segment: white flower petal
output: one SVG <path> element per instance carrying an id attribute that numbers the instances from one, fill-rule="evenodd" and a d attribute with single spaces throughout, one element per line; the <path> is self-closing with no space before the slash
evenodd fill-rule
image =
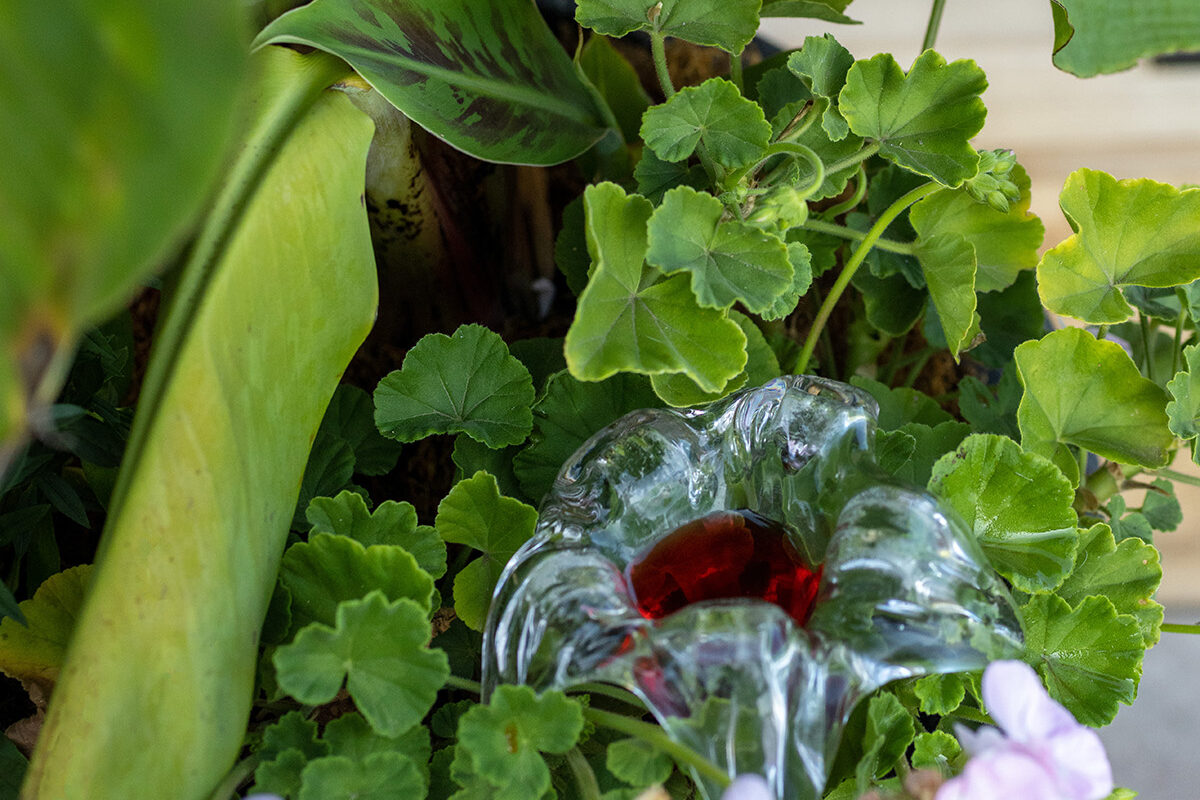
<path id="1" fill-rule="evenodd" d="M 997 661 L 989 664 L 984 673 L 982 684 L 983 701 L 988 712 L 1008 737 L 1020 742 L 1038 742 L 1062 733 L 1068 733 L 1082 728 L 1069 712 L 1050 697 L 1034 669 L 1021 661 Z"/>
<path id="2" fill-rule="evenodd" d="M 762 776 L 755 774 L 743 774 L 734 779 L 728 788 L 722 793 L 721 800 L 775 800 L 773 793 L 767 782 Z"/>

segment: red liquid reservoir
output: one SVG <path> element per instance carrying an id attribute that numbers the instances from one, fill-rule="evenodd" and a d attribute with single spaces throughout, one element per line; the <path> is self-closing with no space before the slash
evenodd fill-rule
<path id="1" fill-rule="evenodd" d="M 792 544 L 782 527 L 752 512 L 742 510 L 716 512 L 684 525 L 667 535 L 627 568 L 627 578 L 641 614 L 649 619 L 659 619 L 691 603 L 707 600 L 734 598 L 760 599 L 778 605 L 803 626 L 811 616 L 820 583 L 821 567 L 812 568 Z"/>

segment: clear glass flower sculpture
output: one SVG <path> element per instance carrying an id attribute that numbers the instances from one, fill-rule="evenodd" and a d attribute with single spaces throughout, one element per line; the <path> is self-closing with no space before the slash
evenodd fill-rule
<path id="1" fill-rule="evenodd" d="M 493 599 L 484 641 L 484 692 L 501 683 L 519 683 L 541 690 L 597 681 L 623 686 L 641 698 L 670 736 L 734 775 L 753 772 L 765 776 L 777 798 L 819 798 L 848 715 L 860 698 L 895 679 L 981 668 L 990 660 L 1019 654 L 1023 635 L 1010 596 L 960 521 L 924 490 L 899 484 L 873 462 L 876 402 L 853 386 L 807 376 L 781 378 L 697 410 L 638 410 L 600 431 L 566 462 L 543 504 L 537 532 L 505 569 Z M 708 798 L 720 797 L 720 786 L 695 774 Z"/>

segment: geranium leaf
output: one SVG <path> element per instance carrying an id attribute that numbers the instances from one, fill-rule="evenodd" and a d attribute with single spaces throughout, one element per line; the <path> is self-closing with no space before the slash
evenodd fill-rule
<path id="1" fill-rule="evenodd" d="M 941 408 L 933 398 L 923 392 L 905 387 L 892 387 L 861 375 L 853 375 L 849 381 L 853 386 L 863 389 L 872 395 L 880 408 L 876 419 L 881 430 L 894 430 L 910 423 L 917 423 L 928 426 L 933 426 L 955 419 L 950 413 Z"/>
<path id="2" fill-rule="evenodd" d="M 361 714 L 350 712 L 342 715 L 326 724 L 321 740 L 328 745 L 330 755 L 347 757 L 356 762 L 361 762 L 374 753 L 395 752 L 404 755 L 414 763 L 425 784 L 429 782 L 429 762 L 432 752 L 430 729 L 422 725 L 415 725 L 399 736 L 386 736 L 375 731 Z"/>
<path id="3" fill-rule="evenodd" d="M 60 667 L 88 586 L 91 570 L 91 565 L 74 567 L 53 575 L 41 584 L 30 599 L 21 602 L 18 607 L 25 621 L 10 616 L 0 620 L 0 672 L 16 680 L 36 684 L 48 694 L 57 680 Z"/>
<path id="4" fill-rule="evenodd" d="M 312 528 L 311 534 L 326 533 L 346 536 L 367 547 L 375 545 L 393 545 L 401 547 L 414 557 L 418 566 L 436 580 L 445 574 L 447 565 L 445 544 L 432 527 L 419 525 L 415 508 L 408 502 L 384 501 L 371 512 L 360 494 L 344 490 L 334 498 L 323 497 L 315 498 L 309 505 L 306 514 Z"/>
<path id="5" fill-rule="evenodd" d="M 1158 478 L 1153 481 L 1143 500 L 1142 512 L 1155 530 L 1164 531 L 1175 531 L 1183 520 L 1182 508 L 1176 496 L 1173 483 L 1165 478 Z"/>
<path id="6" fill-rule="evenodd" d="M 650 13 L 655 4 L 648 4 L 642 0 L 578 0 L 575 17 L 579 24 L 607 36 L 619 37 L 636 30 L 659 33 L 697 44 L 718 47 L 732 53 L 740 53 L 758 31 L 761 0 L 664 0 L 655 15 Z"/>
<path id="7" fill-rule="evenodd" d="M 254 46 L 285 42 L 315 47 L 340 57 L 406 116 L 459 149 L 481 159 L 496 162 L 548 165 L 568 160 L 590 148 L 607 130 L 596 97 L 534 7 L 524 0 L 498 0 L 484 4 L 463 0 L 445 0 L 435 4 L 406 0 L 317 0 L 278 17 L 259 34 Z"/>
<path id="8" fill-rule="evenodd" d="M 1077 445 L 1110 460 L 1152 468 L 1165 467 L 1174 438 L 1167 426 L 1166 392 L 1142 376 L 1127 354 L 1114 342 L 1098 340 L 1079 328 L 1065 328 L 1018 347 L 1013 356 L 1025 391 L 1017 413 L 1023 448 L 1051 459 L 1073 483 L 1078 483 L 1078 464 L 1066 445 Z"/>
<path id="9" fill-rule="evenodd" d="M 770 142 L 772 130 L 760 106 L 742 96 L 734 84 L 722 78 L 712 78 L 697 86 L 685 87 L 663 104 L 652 107 L 644 115 L 640 133 L 647 146 L 665 161 L 676 162 L 687 159 L 701 143 L 718 163 L 731 168 L 741 167 L 759 160 Z"/>
<path id="10" fill-rule="evenodd" d="M 962 754 L 962 749 L 957 739 L 945 731 L 938 730 L 931 732 L 920 732 L 915 739 L 911 763 L 914 769 L 930 769 L 937 770 L 943 774 L 949 774 Z"/>
<path id="11" fill-rule="evenodd" d="M 1200 453 L 1197 448 L 1196 438 L 1200 433 L 1200 346 L 1193 344 L 1184 348 L 1182 352 L 1186 365 L 1185 369 L 1177 373 L 1166 385 L 1171 398 L 1166 407 L 1169 429 L 1176 436 L 1191 443 L 1192 458 L 1194 462 L 1200 463 Z"/>
<path id="12" fill-rule="evenodd" d="M 959 234 L 948 233 L 917 240 L 915 252 L 924 274 L 927 287 L 949 350 L 957 363 L 959 352 L 969 347 L 972 335 L 978 332 L 979 317 L 976 311 L 976 297 L 974 285 L 976 270 L 976 260 L 974 246 Z"/>
<path id="13" fill-rule="evenodd" d="M 625 142 L 636 142 L 642 116 L 652 102 L 640 82 L 635 69 L 617 50 L 605 36 L 594 36 L 587 39 L 579 55 L 579 64 L 592 84 L 612 109 Z"/>
<path id="14" fill-rule="evenodd" d="M 339 492 L 348 486 L 352 480 L 356 461 L 354 452 L 350 444 L 340 437 L 327 432 L 318 430 L 307 460 L 291 524 L 292 530 L 305 530 L 307 526 L 305 514 L 309 504 L 316 496 L 329 496 Z"/>
<path id="15" fill-rule="evenodd" d="M 290 711 L 263 732 L 262 744 L 256 752 L 263 760 L 268 760 L 288 750 L 300 751 L 308 760 L 330 754 L 329 744 L 317 739 L 318 730 L 316 722 L 308 719 L 300 711 Z"/>
<path id="16" fill-rule="evenodd" d="M 1145 179 L 1118 181 L 1104 172 L 1078 169 L 1069 176 L 1060 196 L 1060 206 L 1076 232 L 1044 255 L 1037 269 L 1041 298 L 1048 309 L 1095 324 L 1115 324 L 1130 318 L 1134 311 L 1122 294 L 1121 286 L 1167 287 L 1186 284 L 1200 277 L 1200 230 L 1195 221 L 1200 218 L 1200 189 L 1179 190 L 1172 186 Z"/>
<path id="17" fill-rule="evenodd" d="M 1200 6 L 1188 0 L 1160 0 L 1153 4 L 1131 3 L 1120 0 L 1054 0 L 1055 16 L 1055 50 L 1053 58 L 1056 67 L 1082 77 L 1120 71 L 1133 66 L 1141 58 L 1160 54 L 1196 50 L 1200 45 Z M 1136 30 L 1137 36 L 1128 35 Z"/>
<path id="18" fill-rule="evenodd" d="M 629 738 L 615 741 L 608 745 L 605 762 L 607 769 L 620 780 L 639 788 L 662 783 L 669 777 L 674 767 L 674 763 L 671 757 L 640 739 Z"/>
<path id="19" fill-rule="evenodd" d="M 692 381 L 685 376 L 676 374 L 652 376 L 651 383 L 656 394 L 669 405 L 678 407 L 693 406 L 713 401 L 743 386 L 756 387 L 781 374 L 777 358 L 757 325 L 749 318 L 735 311 L 730 311 L 730 317 L 740 326 L 747 338 L 747 364 L 745 370 L 729 382 L 721 393 L 705 393 Z"/>
<path id="20" fill-rule="evenodd" d="M 904 336 L 922 316 L 928 295 L 925 290 L 914 288 L 902 275 L 894 274 L 885 278 L 879 278 L 869 270 L 860 269 L 853 275 L 852 284 L 863 296 L 867 322 L 875 329 L 893 337 Z"/>
<path id="21" fill-rule="evenodd" d="M 622 370 L 647 374 L 684 372 L 706 391 L 717 391 L 742 370 L 746 361 L 744 333 L 723 312 L 699 307 L 684 275 L 665 278 L 643 263 L 647 248 L 646 227 L 652 211 L 651 203 L 638 196 L 628 196 L 616 184 L 602 183 L 585 189 L 585 209 L 588 225 L 588 244 L 594 263 L 592 279 L 580 298 L 577 313 L 565 340 L 565 354 L 572 375 L 582 380 L 602 380 Z"/>
<path id="22" fill-rule="evenodd" d="M 867 787 L 873 778 L 880 777 L 888 773 L 903 754 L 915 735 L 915 725 L 911 715 L 894 695 L 884 692 L 869 700 L 867 712 L 866 729 L 862 741 L 864 754 L 857 764 L 856 771 L 857 783 L 861 789 Z"/>
<path id="23" fill-rule="evenodd" d="M 771 123 L 774 136 L 778 137 L 793 121 L 799 113 L 807 107 L 813 96 L 804 80 L 785 65 L 771 68 L 765 71 L 755 84 L 753 99 L 760 105 L 767 120 Z"/>
<path id="24" fill-rule="evenodd" d="M 749 311 L 760 312 L 770 308 L 776 299 L 791 287 L 794 276 L 786 244 L 778 237 L 747 224 L 732 220 L 721 222 L 725 207 L 716 197 L 687 187 L 677 187 L 667 192 L 661 205 L 654 211 L 649 220 L 647 261 L 667 275 L 683 272 L 690 273 L 691 287 L 702 307 L 724 309 L 740 301 Z"/>
<path id="25" fill-rule="evenodd" d="M 550 691 L 538 696 L 529 687 L 501 685 L 497 688 L 488 704 L 472 707 L 460 720 L 458 728 L 459 753 L 467 753 L 476 773 L 499 791 L 495 796 L 523 800 L 540 797 L 550 786 L 550 774 L 540 753 L 565 753 L 574 746 L 584 728 L 580 704 L 557 691 Z"/>
<path id="26" fill-rule="evenodd" d="M 499 335 L 481 325 L 463 325 L 451 336 L 428 333 L 406 355 L 400 370 L 392 372 L 381 381 L 375 392 L 376 422 L 382 434 L 401 441 L 414 441 L 435 433 L 464 433 L 489 446 L 496 448 L 521 442 L 532 429 L 530 409 L 534 399 L 532 381 L 527 369 L 511 355 Z"/>
<path id="27" fill-rule="evenodd" d="M 987 86 L 985 75 L 972 61 L 962 60 L 948 64 L 936 51 L 928 50 L 918 57 L 906 75 L 890 54 L 880 54 L 869 60 L 855 62 L 847 74 L 846 84 L 839 96 L 839 108 L 855 134 L 879 141 L 880 155 L 908 169 L 934 179 L 949 187 L 957 187 L 976 173 L 980 157 L 968 142 L 982 129 L 986 110 L 979 96 Z"/>
<path id="28" fill-rule="evenodd" d="M 797 17 L 812 18 L 832 22 L 846 24 L 858 24 L 858 22 L 841 13 L 851 0 L 764 0 L 761 17 Z"/>
<path id="29" fill-rule="evenodd" d="M 1117 542 L 1133 539 L 1152 544 L 1153 540 L 1153 530 L 1147 518 L 1141 513 L 1137 511 L 1127 511 L 1127 506 L 1124 498 L 1119 495 L 1114 495 L 1104 509 L 1110 516 L 1109 522 L 1113 534 Z"/>
<path id="30" fill-rule="evenodd" d="M 358 761 L 342 756 L 329 756 L 308 762 L 301 774 L 301 786 L 296 800 L 393 800 L 398 797 L 422 797 L 427 790 L 427 784 L 411 759 L 398 752 L 376 752 Z"/>
<path id="31" fill-rule="evenodd" d="M 1159 628 L 1163 620 L 1163 607 L 1152 599 L 1162 579 L 1159 550 L 1137 538 L 1127 538 L 1117 544 L 1110 526 L 1100 523 L 1079 532 L 1080 544 L 1074 570 L 1064 583 L 1055 593 L 1076 608 L 1089 596 L 1100 595 L 1110 600 L 1119 614 L 1136 617 L 1146 648 L 1154 645 L 1159 640 Z"/>
<path id="32" fill-rule="evenodd" d="M 1012 355 L 1015 348 L 1026 341 L 1039 339 L 1045 331 L 1045 312 L 1038 295 L 1035 272 L 1031 270 L 1021 272 L 1013 284 L 1006 289 L 994 292 L 978 293 L 976 309 L 980 316 L 980 329 L 986 340 L 971 350 L 972 358 L 996 369 L 1006 369 L 1012 360 Z M 1012 374 L 1015 381 L 1015 374 L 1010 369 L 1005 374 Z"/>
<path id="33" fill-rule="evenodd" d="M 1053 463 L 1043 457 L 1023 451 L 1013 440 L 995 434 L 970 435 L 954 452 L 943 456 L 934 467 L 929 489 L 955 509 L 976 537 L 995 569 L 1021 591 L 1032 593 L 1048 591 L 1060 585 L 1075 564 L 1077 515 L 1073 508 L 1074 488 Z"/>
<path id="34" fill-rule="evenodd" d="M 286 551 L 280 570 L 280 580 L 292 594 L 293 627 L 300 628 L 314 621 L 329 625 L 334 624 L 337 609 L 343 601 L 360 599 L 373 590 L 378 590 L 388 599 L 408 598 L 429 612 L 433 590 L 433 580 L 417 563 L 414 557 L 401 547 L 390 545 L 375 545 L 368 548 L 348 537 L 319 532 L 308 541 L 294 544 Z"/>
<path id="35" fill-rule="evenodd" d="M 526 495 L 540 500 L 549 490 L 563 463 L 594 433 L 625 414 L 636 409 L 659 407 L 662 403 L 644 376 L 622 373 L 600 382 L 580 382 L 565 371 L 550 377 L 545 392 L 534 408 L 534 430 L 528 446 L 515 457 L 514 469 Z"/>
<path id="36" fill-rule="evenodd" d="M 1063 598 L 1053 595 L 1037 595 L 1021 608 L 1026 638 L 1027 658 L 1042 676 L 1052 697 L 1066 707 L 1083 724 L 1098 727 L 1109 723 L 1117 713 L 1118 702 L 1131 703 L 1135 697 L 1145 645 L 1136 619 L 1128 615 L 1118 615 L 1111 601 L 1105 597 L 1089 596 L 1073 609 Z"/>
<path id="37" fill-rule="evenodd" d="M 302 773 L 309 760 L 306 754 L 295 748 L 285 750 L 262 762 L 254 770 L 255 792 L 273 794 L 283 797 L 293 796 L 300 790 Z"/>
<path id="38" fill-rule="evenodd" d="M 486 472 L 478 472 L 473 477 L 458 482 L 438 506 L 435 527 L 444 541 L 467 545 L 483 554 L 459 572 L 454 581 L 454 602 L 457 615 L 469 627 L 477 631 L 482 629 L 495 585 L 504 566 L 520 546 L 532 536 L 538 513 L 530 506 L 500 494 L 495 478 Z"/>
<path id="39" fill-rule="evenodd" d="M 664 195 L 670 189 L 683 185 L 699 188 L 705 187 L 708 182 L 703 166 L 697 164 L 690 166 L 685 162 L 674 162 L 664 161 L 648 148 L 643 148 L 642 155 L 634 169 L 634 177 L 637 182 L 637 192 L 655 204 L 661 203 Z"/>
<path id="40" fill-rule="evenodd" d="M 789 56 L 788 66 L 791 71 L 802 78 L 813 95 L 826 98 L 830 101 L 822 114 L 822 127 L 832 141 L 840 141 L 849 134 L 849 126 L 837 108 L 837 98 L 845 84 L 847 72 L 854 63 L 854 57 L 829 33 L 821 37 L 807 36 L 800 51 Z"/>
<path id="41" fill-rule="evenodd" d="M 789 242 L 787 246 L 788 258 L 793 270 L 792 284 L 785 292 L 775 299 L 771 306 L 759 314 L 765 321 L 784 319 L 796 308 L 800 298 L 806 294 L 810 288 L 813 280 L 812 253 L 805 244 L 797 242 Z"/>
<path id="42" fill-rule="evenodd" d="M 400 444 L 380 434 L 374 422 L 374 409 L 370 395 L 362 389 L 346 384 L 340 384 L 322 420 L 319 436 L 334 436 L 346 442 L 354 453 L 354 473 L 372 476 L 385 474 L 395 467 L 400 453 Z"/>
<path id="43" fill-rule="evenodd" d="M 1011 204 L 1006 213 L 974 200 L 964 189 L 945 189 L 920 200 L 909 210 L 909 220 L 920 238 L 927 239 L 946 233 L 958 234 L 974 246 L 977 269 L 975 277 L 975 291 L 988 292 L 1003 289 L 1011 285 L 1022 270 L 1031 269 L 1037 265 L 1039 249 L 1044 237 L 1044 227 L 1037 217 L 1029 213 L 1031 181 L 1024 170 L 1018 165 L 1009 173 L 1021 192 L 1019 201 Z"/>
<path id="44" fill-rule="evenodd" d="M 955 710 L 964 701 L 966 690 L 962 679 L 957 673 L 927 675 L 914 682 L 913 689 L 919 701 L 919 706 L 922 713 L 944 716 Z"/>
<path id="45" fill-rule="evenodd" d="M 339 603 L 333 628 L 316 622 L 300 631 L 293 642 L 276 650 L 273 658 L 280 688 L 301 702 L 312 705 L 330 702 L 345 682 L 349 694 L 372 728 L 385 735 L 401 734 L 424 717 L 450 673 L 445 653 L 427 648 L 430 632 L 426 609 L 405 597 L 390 603 L 378 589 L 360 599 Z"/>

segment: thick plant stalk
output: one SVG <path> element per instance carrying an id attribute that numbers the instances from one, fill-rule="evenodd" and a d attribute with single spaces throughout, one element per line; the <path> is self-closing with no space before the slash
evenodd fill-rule
<path id="1" fill-rule="evenodd" d="M 313 436 L 342 371 L 370 328 L 377 303 L 373 259 L 361 192 L 372 123 L 341 94 L 320 92 L 336 77 L 336 61 L 274 49 L 263 56 L 267 64 L 260 118 L 231 173 L 242 178 L 257 172 L 245 159 L 268 159 L 264 177 L 226 190 L 248 192 L 244 203 L 227 195 L 218 198 L 213 224 L 230 226 L 227 236 L 202 235 L 218 249 L 198 262 L 209 276 L 185 276 L 192 300 L 172 307 L 167 342 L 153 357 L 151 393 L 144 399 L 114 499 L 88 597 L 81 612 L 21 796 L 29 800 L 113 800 L 138 797 L 207 798 L 238 755 L 250 710 L 259 634 Z M 279 154 L 263 137 L 286 137 Z"/>

